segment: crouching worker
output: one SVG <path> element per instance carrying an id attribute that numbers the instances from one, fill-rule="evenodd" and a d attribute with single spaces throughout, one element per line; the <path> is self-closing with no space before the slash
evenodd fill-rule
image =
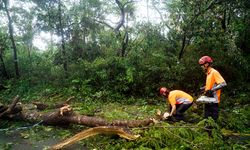
<path id="1" fill-rule="evenodd" d="M 174 121 L 179 121 L 184 119 L 184 113 L 193 103 L 193 97 L 190 95 L 180 90 L 176 90 L 170 91 L 165 87 L 161 87 L 160 90 L 160 95 L 164 95 L 162 96 L 166 97 L 166 101 L 168 101 L 170 105 L 170 113 L 168 118 L 169 118 Z"/>

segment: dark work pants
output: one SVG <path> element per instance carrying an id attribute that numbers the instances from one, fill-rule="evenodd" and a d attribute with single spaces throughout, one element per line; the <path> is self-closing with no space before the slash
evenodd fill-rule
<path id="1" fill-rule="evenodd" d="M 206 118 L 211 117 L 216 121 L 218 118 L 219 108 L 218 103 L 207 103 L 206 105 L 205 103 L 204 109 L 205 113 L 204 111 L 204 117 Z"/>
<path id="2" fill-rule="evenodd" d="M 176 105 L 176 114 L 174 115 L 175 119 L 179 120 L 183 120 L 184 118 L 184 113 L 188 108 L 192 106 L 193 103 L 189 103 L 191 104 L 180 104 Z M 172 109 L 171 105 L 170 107 L 170 111 Z"/>

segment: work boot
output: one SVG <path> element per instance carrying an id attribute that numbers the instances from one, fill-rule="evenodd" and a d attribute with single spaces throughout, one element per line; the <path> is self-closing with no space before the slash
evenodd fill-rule
<path id="1" fill-rule="evenodd" d="M 178 114 L 174 115 L 174 117 L 176 121 L 174 122 L 178 122 L 182 120 L 184 121 L 184 115 L 182 114 Z"/>
<path id="2" fill-rule="evenodd" d="M 166 121 L 167 122 L 171 123 L 178 122 L 178 120 L 176 120 L 176 118 L 172 116 L 171 116 L 167 118 Z"/>

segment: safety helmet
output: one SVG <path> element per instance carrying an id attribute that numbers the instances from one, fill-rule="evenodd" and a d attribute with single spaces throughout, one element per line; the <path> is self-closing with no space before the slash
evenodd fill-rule
<path id="1" fill-rule="evenodd" d="M 161 87 L 160 90 L 160 95 L 164 95 L 162 94 L 169 91 L 168 90 L 166 87 Z"/>
<path id="2" fill-rule="evenodd" d="M 211 57 L 207 56 L 204 56 L 199 59 L 199 64 L 202 65 L 206 63 L 212 63 L 213 61 Z"/>

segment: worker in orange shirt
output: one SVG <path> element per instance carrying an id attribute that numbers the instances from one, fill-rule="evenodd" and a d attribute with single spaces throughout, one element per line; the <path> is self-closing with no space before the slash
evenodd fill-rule
<path id="1" fill-rule="evenodd" d="M 193 97 L 190 95 L 180 90 L 176 90 L 170 91 L 165 87 L 161 87 L 160 90 L 160 95 L 163 95 L 169 103 L 170 105 L 170 113 L 168 117 L 171 118 L 172 118 L 177 121 L 185 119 L 184 118 L 184 113 L 193 103 Z"/>
<path id="2" fill-rule="evenodd" d="M 221 91 L 221 88 L 225 87 L 227 85 L 225 81 L 218 71 L 211 67 L 213 61 L 211 57 L 207 56 L 204 56 L 199 59 L 199 63 L 206 74 L 207 75 L 206 79 L 206 83 L 204 87 L 201 88 L 201 90 L 205 91 L 204 94 L 208 97 L 213 97 L 217 100 L 215 102 L 211 103 L 205 103 L 204 110 L 204 117 L 206 118 L 211 117 L 215 120 L 217 120 L 219 115 L 219 107 Z"/>

